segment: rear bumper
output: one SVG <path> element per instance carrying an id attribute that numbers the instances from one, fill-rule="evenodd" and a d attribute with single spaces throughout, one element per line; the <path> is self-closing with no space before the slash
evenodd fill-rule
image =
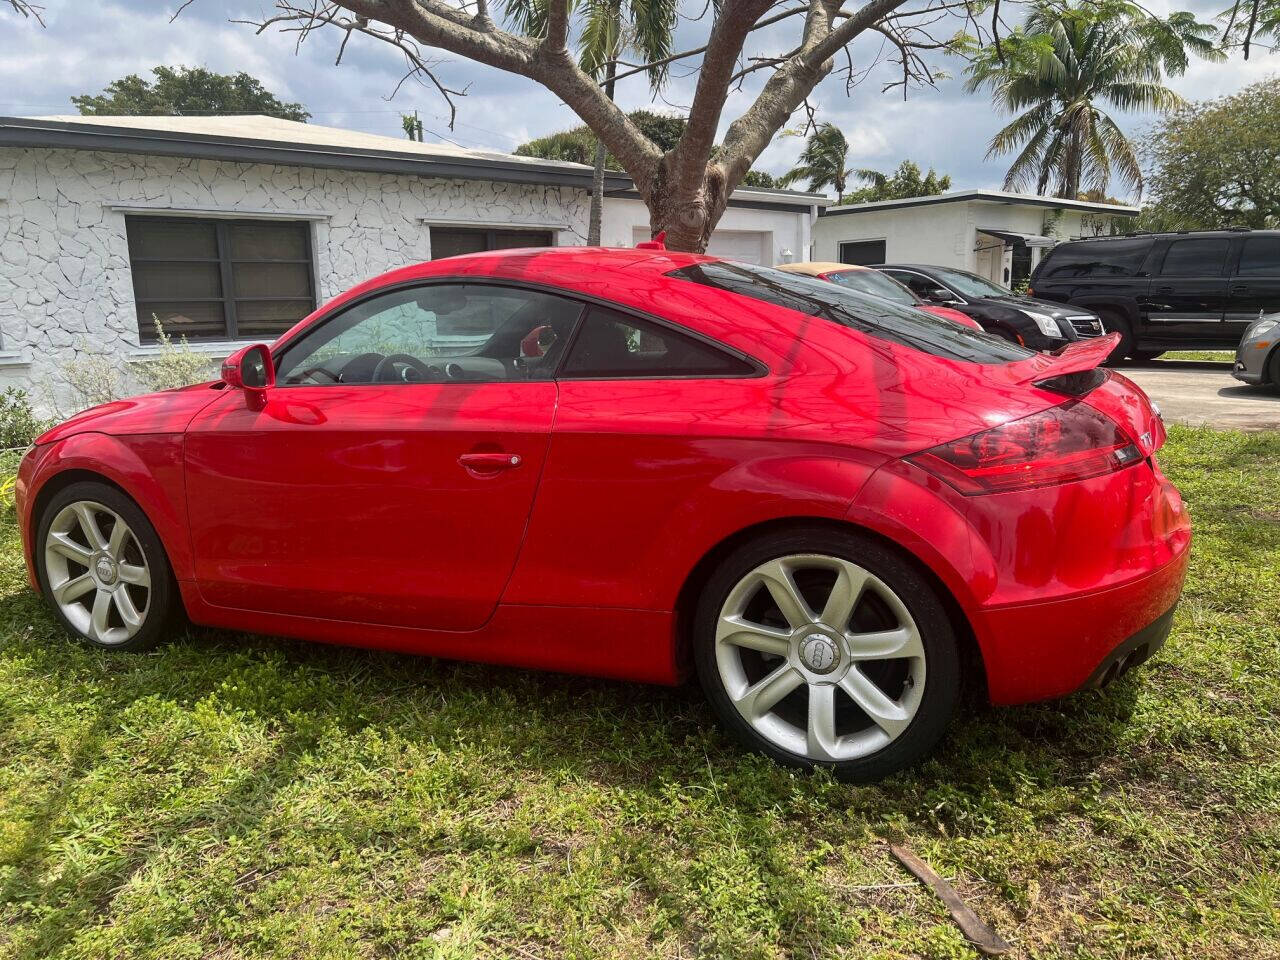
<path id="1" fill-rule="evenodd" d="M 1084 685 L 1085 689 L 1100 689 L 1135 667 L 1145 662 L 1163 647 L 1171 630 L 1176 604 L 1155 621 L 1120 644 L 1101 662 Z"/>
<path id="2" fill-rule="evenodd" d="M 1164 644 L 1186 574 L 1190 548 L 1184 548 L 1172 561 L 1140 579 L 1105 590 L 1080 593 L 1069 598 L 988 609 L 981 612 L 978 627 L 991 702 L 1003 705 L 1055 698 L 1108 682 L 1121 672 L 1145 660 Z"/>

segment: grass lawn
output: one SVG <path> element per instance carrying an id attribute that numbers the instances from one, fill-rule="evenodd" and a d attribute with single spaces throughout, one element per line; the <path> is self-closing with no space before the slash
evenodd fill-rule
<path id="1" fill-rule="evenodd" d="M 1234 362 L 1235 355 L 1234 351 L 1198 350 L 1190 350 L 1186 351 L 1169 351 L 1161 355 L 1160 360 L 1179 360 L 1230 363 Z"/>
<path id="2" fill-rule="evenodd" d="M 1106 692 L 1023 709 L 969 709 L 933 760 L 880 786 L 859 788 L 785 771 L 726 743 L 694 689 L 667 690 L 202 631 L 148 655 L 104 655 L 69 642 L 25 586 L 11 507 L 0 523 L 0 957 L 192 957 L 968 957 L 974 955 L 937 902 L 887 855 L 887 840 L 905 840 L 1026 957 L 1280 957 L 1280 437 L 1177 428 L 1161 458 L 1189 501 L 1197 531 L 1191 578 L 1166 651 Z"/>

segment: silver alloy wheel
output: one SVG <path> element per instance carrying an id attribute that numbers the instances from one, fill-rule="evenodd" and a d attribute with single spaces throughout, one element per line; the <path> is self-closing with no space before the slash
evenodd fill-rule
<path id="1" fill-rule="evenodd" d="M 715 655 L 722 686 L 744 720 L 772 744 L 815 761 L 843 761 L 867 756 L 887 746 L 907 729 L 918 710 L 924 693 L 926 660 L 920 632 L 904 603 L 888 585 L 865 568 L 841 558 L 819 554 L 798 554 L 767 561 L 746 574 L 730 591 L 717 622 Z M 795 692 L 807 687 L 807 704 Z"/>
<path id="2" fill-rule="evenodd" d="M 137 538 L 119 514 L 97 502 L 77 501 L 60 510 L 49 527 L 44 546 L 45 571 L 51 598 L 74 628 L 88 638 L 107 645 L 124 643 L 134 636 L 145 622 L 151 595 L 150 569 Z"/>

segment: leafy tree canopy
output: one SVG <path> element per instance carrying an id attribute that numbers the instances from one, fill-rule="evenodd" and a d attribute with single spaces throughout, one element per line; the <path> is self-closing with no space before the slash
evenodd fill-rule
<path id="1" fill-rule="evenodd" d="M 1144 140 L 1144 157 L 1149 167 L 1149 204 L 1138 221 L 1143 228 L 1154 230 L 1227 228 L 1234 225 L 1256 228 L 1280 228 L 1280 92 L 1280 77 L 1272 77 L 1219 100 L 1195 103 L 1162 119 Z"/>
<path id="2" fill-rule="evenodd" d="M 1187 12 L 1176 12 L 1161 20 L 1129 0 L 1035 0 L 1025 23 L 1008 34 L 1001 45 L 977 49 L 969 65 L 967 91 L 988 88 L 998 109 L 1016 116 L 992 138 L 987 157 L 1017 152 L 1004 181 L 1006 189 L 1016 190 L 1034 186 L 1037 193 L 1074 198 L 1082 189 L 1106 191 L 1113 177 L 1140 192 L 1144 183 L 1136 151 L 1103 104 L 1127 111 L 1167 111 L 1181 105 L 1180 97 L 1162 83 L 1163 77 L 1184 74 L 1193 55 L 1217 61 L 1224 56 L 1215 43 L 1216 31 Z"/>
<path id="3" fill-rule="evenodd" d="M 886 174 L 870 169 L 860 169 L 853 171 L 856 177 L 866 183 L 866 187 L 851 192 L 839 202 L 845 204 L 900 199 L 940 194 L 950 189 L 953 181 L 949 175 L 938 175 L 931 166 L 925 175 L 916 163 L 904 159 L 892 174 Z"/>
<path id="4" fill-rule="evenodd" d="M 545 136 L 520 145 L 513 152 L 518 155 L 590 165 L 594 160 L 598 139 L 586 124 Z M 684 116 L 641 109 L 626 114 L 629 120 L 663 152 L 673 149 L 685 132 L 687 120 Z M 769 173 L 751 170 L 743 179 L 743 186 L 772 187 L 778 183 Z M 606 168 L 620 171 L 623 167 L 611 153 L 606 153 Z"/>
<path id="5" fill-rule="evenodd" d="M 204 68 L 156 66 L 152 71 L 154 83 L 132 74 L 111 83 L 101 94 L 74 96 L 70 99 L 82 115 L 190 115 L 259 114 L 290 120 L 305 122 L 311 117 L 302 104 L 281 101 L 255 78 L 243 72 L 232 75 L 217 74 Z"/>

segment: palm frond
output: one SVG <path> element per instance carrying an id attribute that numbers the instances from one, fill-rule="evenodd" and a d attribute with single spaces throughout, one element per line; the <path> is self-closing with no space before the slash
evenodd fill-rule
<path id="1" fill-rule="evenodd" d="M 1132 0 L 1034 0 L 1024 24 L 1003 42 L 1003 59 L 990 50 L 979 50 L 967 69 L 966 91 L 987 90 L 996 107 L 1014 118 L 991 139 L 987 156 L 1017 152 L 1006 178 L 1006 186 L 1024 186 L 1034 181 L 1040 193 L 1054 184 L 1060 193 L 1073 196 L 1083 178 L 1104 188 L 1114 173 L 1132 187 L 1141 188 L 1140 170 L 1131 145 L 1107 115 L 1094 106 L 1103 101 L 1123 110 L 1167 112 L 1183 106 L 1183 100 L 1162 82 L 1166 73 L 1182 73 L 1193 56 L 1219 60 L 1214 28 L 1183 12 L 1158 19 Z"/>
<path id="2" fill-rule="evenodd" d="M 631 23 L 630 47 L 636 51 L 644 62 L 651 63 L 662 60 L 671 55 L 678 10 L 678 0 L 629 0 L 630 19 Z M 669 66 L 665 64 L 648 71 L 651 89 L 656 92 L 666 80 Z"/>
<path id="3" fill-rule="evenodd" d="M 504 12 L 506 21 L 516 32 L 532 37 L 546 37 L 548 10 L 546 0 L 504 0 Z"/>

